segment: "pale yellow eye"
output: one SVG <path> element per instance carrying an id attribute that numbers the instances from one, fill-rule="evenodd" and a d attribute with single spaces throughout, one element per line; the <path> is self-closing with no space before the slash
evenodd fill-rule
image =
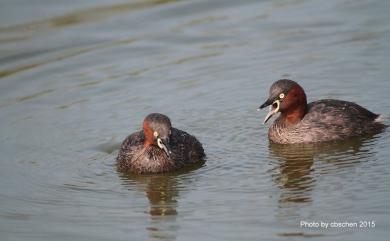
<path id="1" fill-rule="evenodd" d="M 279 96 L 280 99 L 283 99 L 285 97 L 284 93 L 281 93 Z"/>
<path id="2" fill-rule="evenodd" d="M 156 131 L 153 133 L 155 137 L 159 137 L 157 136 L 159 135 L 157 131 Z"/>

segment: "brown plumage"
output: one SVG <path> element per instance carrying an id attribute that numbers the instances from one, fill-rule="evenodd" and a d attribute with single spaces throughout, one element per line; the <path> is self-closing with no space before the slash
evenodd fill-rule
<path id="1" fill-rule="evenodd" d="M 195 163 L 199 163 L 204 161 L 205 155 L 202 145 L 195 137 L 181 130 L 171 127 L 171 123 L 168 117 L 164 115 L 156 113 L 151 113 L 145 119 L 143 125 L 143 130 L 133 133 L 124 140 L 120 148 L 117 158 L 117 166 L 119 171 L 123 172 L 146 173 L 160 173 L 173 171 Z"/>
<path id="2" fill-rule="evenodd" d="M 264 122 L 264 123 L 273 115 L 280 111 L 280 116 L 276 119 L 269 129 L 268 134 L 269 139 L 273 142 L 282 144 L 303 143 L 319 142 L 324 141 L 340 140 L 355 136 L 379 133 L 387 126 L 377 121 L 378 115 L 354 103 L 346 101 L 329 99 L 321 100 L 307 104 L 306 95 L 302 87 L 292 80 L 283 79 L 277 81 L 271 86 L 269 97 L 265 103 L 259 107 L 263 108 L 271 104 L 270 110 Z"/>

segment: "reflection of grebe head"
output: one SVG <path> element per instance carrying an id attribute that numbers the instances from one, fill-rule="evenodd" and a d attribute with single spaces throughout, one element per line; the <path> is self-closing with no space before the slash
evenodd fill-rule
<path id="1" fill-rule="evenodd" d="M 143 125 L 143 129 L 145 137 L 144 145 L 147 146 L 153 145 L 157 146 L 163 150 L 164 150 L 167 155 L 170 156 L 171 152 L 170 150 L 169 141 L 171 133 L 171 124 L 170 119 L 166 116 L 162 114 L 156 113 L 152 113 L 147 116 L 144 120 Z"/>
<path id="2" fill-rule="evenodd" d="M 307 104 L 306 95 L 302 87 L 297 83 L 291 80 L 286 79 L 282 79 L 273 83 L 270 89 L 268 99 L 260 106 L 258 110 L 270 105 L 270 110 L 266 117 L 265 116 L 264 123 L 265 123 L 275 114 L 279 112 L 284 113 L 293 112 L 299 108 L 305 110 Z M 303 115 L 304 113 L 297 112 L 297 115 Z M 303 116 L 298 116 L 299 120 Z"/>

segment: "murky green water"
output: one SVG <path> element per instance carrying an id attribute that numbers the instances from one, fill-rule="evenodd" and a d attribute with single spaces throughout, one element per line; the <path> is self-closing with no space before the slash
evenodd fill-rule
<path id="1" fill-rule="evenodd" d="M 335 144 L 292 146 L 269 145 L 266 134 L 268 126 L 260 124 L 266 113 L 254 111 L 265 99 L 271 82 L 286 76 L 301 83 L 310 99 L 335 98 L 354 101 L 383 116 L 389 124 L 390 107 L 388 95 L 390 88 L 390 1 L 378 1 L 307 1 L 117 1 L 113 0 L 87 1 L 17 1 L 5 0 L 0 5 L 0 240 L 300 240 L 304 237 L 325 240 L 387 240 L 390 228 L 390 134 L 388 130 L 374 137 L 357 139 Z M 168 175 L 145 176 L 125 175 L 116 172 L 115 159 L 119 143 L 130 133 L 139 129 L 144 117 L 153 111 L 168 114 L 175 126 L 196 135 L 203 144 L 208 156 L 207 163 L 201 168 Z M 300 228 L 300 221 L 344 222 L 375 221 L 375 227 L 357 228 Z"/>

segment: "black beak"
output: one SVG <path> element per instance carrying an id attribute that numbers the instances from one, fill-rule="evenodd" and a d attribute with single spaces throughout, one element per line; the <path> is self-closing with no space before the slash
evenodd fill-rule
<path id="1" fill-rule="evenodd" d="M 270 98 L 266 100 L 257 110 L 259 111 L 259 110 L 264 108 L 272 104 L 273 102 L 274 101 Z"/>
<path id="2" fill-rule="evenodd" d="M 171 150 L 169 143 L 169 139 L 164 139 L 158 138 L 157 143 L 158 141 L 158 146 L 165 151 L 168 157 L 170 157 L 171 153 L 172 153 Z"/>
<path id="3" fill-rule="evenodd" d="M 280 100 L 273 98 L 268 98 L 257 110 L 259 111 L 265 107 L 272 105 L 269 110 L 269 111 L 264 120 L 263 123 L 264 124 L 274 115 L 278 112 L 279 112 L 280 104 Z M 275 107 L 274 105 L 275 103 Z"/>

